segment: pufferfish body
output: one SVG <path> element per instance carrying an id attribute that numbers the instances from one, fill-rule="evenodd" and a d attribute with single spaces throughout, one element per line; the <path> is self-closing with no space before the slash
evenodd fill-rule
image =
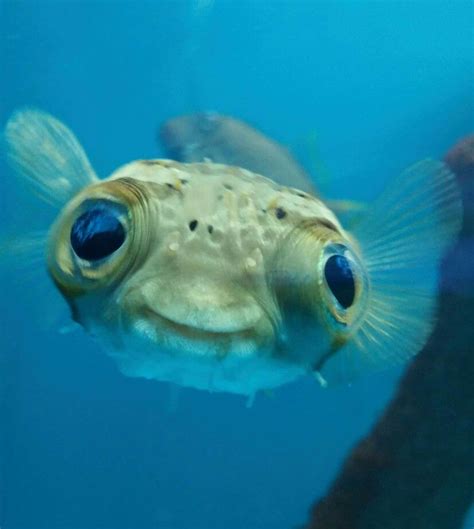
<path id="1" fill-rule="evenodd" d="M 127 164 L 102 181 L 97 178 L 76 138 L 63 124 L 43 112 L 28 110 L 16 113 L 7 124 L 6 135 L 13 164 L 36 187 L 38 192 L 61 208 L 47 240 L 47 268 L 53 280 L 69 304 L 74 319 L 102 341 L 124 374 L 170 382 L 195 388 L 251 395 L 260 390 L 274 388 L 306 374 L 314 374 L 323 385 L 339 381 L 348 382 L 359 372 L 404 360 L 419 351 L 429 337 L 434 321 L 437 292 L 437 272 L 441 256 L 459 229 L 461 212 L 460 199 L 453 176 L 441 162 L 425 160 L 405 171 L 368 211 L 349 234 L 321 199 L 241 168 L 208 162 L 187 164 L 166 160 L 140 160 Z"/>

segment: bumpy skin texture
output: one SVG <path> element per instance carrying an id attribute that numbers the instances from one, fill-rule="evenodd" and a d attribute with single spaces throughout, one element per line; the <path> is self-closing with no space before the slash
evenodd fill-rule
<path id="1" fill-rule="evenodd" d="M 284 187 L 244 169 L 211 163 L 184 164 L 169 160 L 140 160 L 121 167 L 107 179 L 84 189 L 69 202 L 50 231 L 48 265 L 54 281 L 69 302 L 74 319 L 86 329 L 109 345 L 109 354 L 115 358 L 122 372 L 128 375 L 162 380 L 201 389 L 251 395 L 260 390 L 276 387 L 304 375 L 329 352 L 338 331 L 330 332 L 319 303 L 313 302 L 322 289 L 314 278 L 319 273 L 313 263 L 319 262 L 326 243 L 350 243 L 350 239 L 334 215 L 319 199 L 296 189 Z M 113 258 L 93 264 L 76 258 L 70 244 L 70 233 L 77 219 L 91 203 L 105 204 L 119 215 L 127 236 Z M 301 326 L 284 319 L 284 311 L 293 301 L 297 297 L 302 315 L 308 314 L 305 304 L 315 308 L 303 342 L 301 338 Z M 301 275 L 314 286 L 314 297 L 298 295 L 309 288 L 299 280 Z M 347 310 L 347 321 L 359 309 Z M 320 349 L 314 349 L 315 335 Z"/>
<path id="2" fill-rule="evenodd" d="M 428 344 L 412 363 L 402 380 L 397 394 L 372 432 L 355 448 L 326 496 L 314 505 L 307 529 L 459 529 L 466 512 L 474 499 L 474 356 L 473 352 L 474 326 L 468 321 L 474 312 L 474 284 L 469 280 L 457 293 L 447 292 L 442 295 L 438 325 Z M 463 243 L 474 231 L 472 212 L 474 205 L 472 192 L 474 181 L 474 136 L 469 136 L 449 151 L 446 161 L 456 173 L 462 188 L 465 210 L 463 230 L 457 247 L 447 256 L 446 261 L 474 259 L 463 250 Z"/>

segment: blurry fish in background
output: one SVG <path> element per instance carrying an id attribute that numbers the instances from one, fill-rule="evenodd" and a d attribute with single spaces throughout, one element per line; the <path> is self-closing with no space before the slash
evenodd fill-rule
<path id="1" fill-rule="evenodd" d="M 282 185 L 288 185 L 316 195 L 316 188 L 309 175 L 284 146 L 271 139 L 241 120 L 213 112 L 203 112 L 176 117 L 171 119 L 162 124 L 159 133 L 159 138 L 165 151 L 165 156 L 171 159 L 187 163 L 209 161 L 242 167 L 251 171 L 268 177 Z"/>
<path id="2" fill-rule="evenodd" d="M 257 391 L 271 389 L 310 373 L 322 384 L 351 381 L 357 374 L 402 362 L 417 353 L 428 339 L 434 324 L 437 303 L 439 262 L 459 230 L 462 212 L 460 197 L 453 175 L 442 162 L 426 159 L 405 170 L 368 210 L 351 234 L 345 230 L 334 213 L 316 196 L 277 183 L 247 169 L 210 162 L 184 163 L 168 160 L 138 160 L 121 167 L 104 180 L 99 180 L 74 134 L 54 117 L 39 111 L 27 110 L 15 113 L 6 125 L 7 154 L 17 174 L 31 184 L 43 199 L 61 208 L 46 241 L 46 258 L 49 274 L 69 305 L 73 319 L 102 342 L 123 373 L 211 391 L 224 391 L 249 396 L 250 402 Z"/>
<path id="3" fill-rule="evenodd" d="M 320 189 L 328 188 L 330 179 L 328 170 L 318 153 L 318 139 L 314 132 L 305 139 L 314 176 L 313 179 L 287 148 L 241 120 L 213 112 L 202 112 L 172 118 L 161 125 L 158 138 L 167 158 L 187 163 L 208 161 L 241 167 L 270 178 L 281 185 L 298 188 L 315 196 L 320 196 Z M 353 200 L 341 199 L 332 200 L 325 197 L 325 201 L 335 213 L 342 216 L 345 221 L 352 224 L 365 210 L 367 205 Z M 313 181 L 318 180 L 318 187 Z"/>

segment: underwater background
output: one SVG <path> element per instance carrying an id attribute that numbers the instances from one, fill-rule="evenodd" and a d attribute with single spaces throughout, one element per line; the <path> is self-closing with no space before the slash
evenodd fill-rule
<path id="1" fill-rule="evenodd" d="M 105 177 L 118 166 L 133 159 L 160 156 L 156 130 L 164 120 L 186 112 L 213 110 L 244 119 L 291 148 L 315 179 L 324 196 L 369 201 L 406 166 L 426 156 L 441 158 L 456 141 L 474 130 L 474 3 L 465 1 L 380 1 L 198 1 L 86 2 L 4 1 L 0 3 L 1 86 L 0 112 L 2 127 L 13 110 L 24 105 L 45 109 L 66 123 L 78 136 L 98 174 Z M 163 383 L 123 377 L 97 344 L 81 331 L 62 333 L 69 320 L 66 306 L 46 280 L 41 260 L 35 261 L 36 275 L 19 260 L 0 270 L 0 378 L 1 406 L 0 529 L 289 529 L 305 522 L 311 503 L 326 492 L 351 447 L 368 432 L 392 396 L 403 368 L 365 377 L 346 387 L 323 390 L 309 378 L 279 389 L 271 398 L 260 394 L 251 408 L 238 396 L 173 388 Z M 2 159 L 0 170 L 0 223 L 13 233 L 48 225 L 55 212 L 24 206 L 25 190 L 17 190 L 13 174 Z M 466 520 L 465 529 L 474 528 L 474 512 Z"/>

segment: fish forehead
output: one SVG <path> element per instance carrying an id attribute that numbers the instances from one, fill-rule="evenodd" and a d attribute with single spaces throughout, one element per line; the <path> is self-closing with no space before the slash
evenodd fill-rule
<path id="1" fill-rule="evenodd" d="M 333 212 L 320 200 L 309 194 L 296 189 L 282 186 L 265 177 L 242 168 L 213 163 L 182 163 L 169 160 L 143 160 L 128 164 L 115 172 L 109 179 L 131 178 L 141 183 L 158 205 L 159 239 L 173 248 L 184 243 L 194 256 L 200 249 L 213 257 L 230 258 L 235 262 L 235 258 L 248 259 L 258 248 L 264 256 L 276 246 L 280 235 L 308 220 L 313 219 L 328 221 L 342 232 L 342 228 Z M 220 250 L 215 256 L 213 250 Z"/>

